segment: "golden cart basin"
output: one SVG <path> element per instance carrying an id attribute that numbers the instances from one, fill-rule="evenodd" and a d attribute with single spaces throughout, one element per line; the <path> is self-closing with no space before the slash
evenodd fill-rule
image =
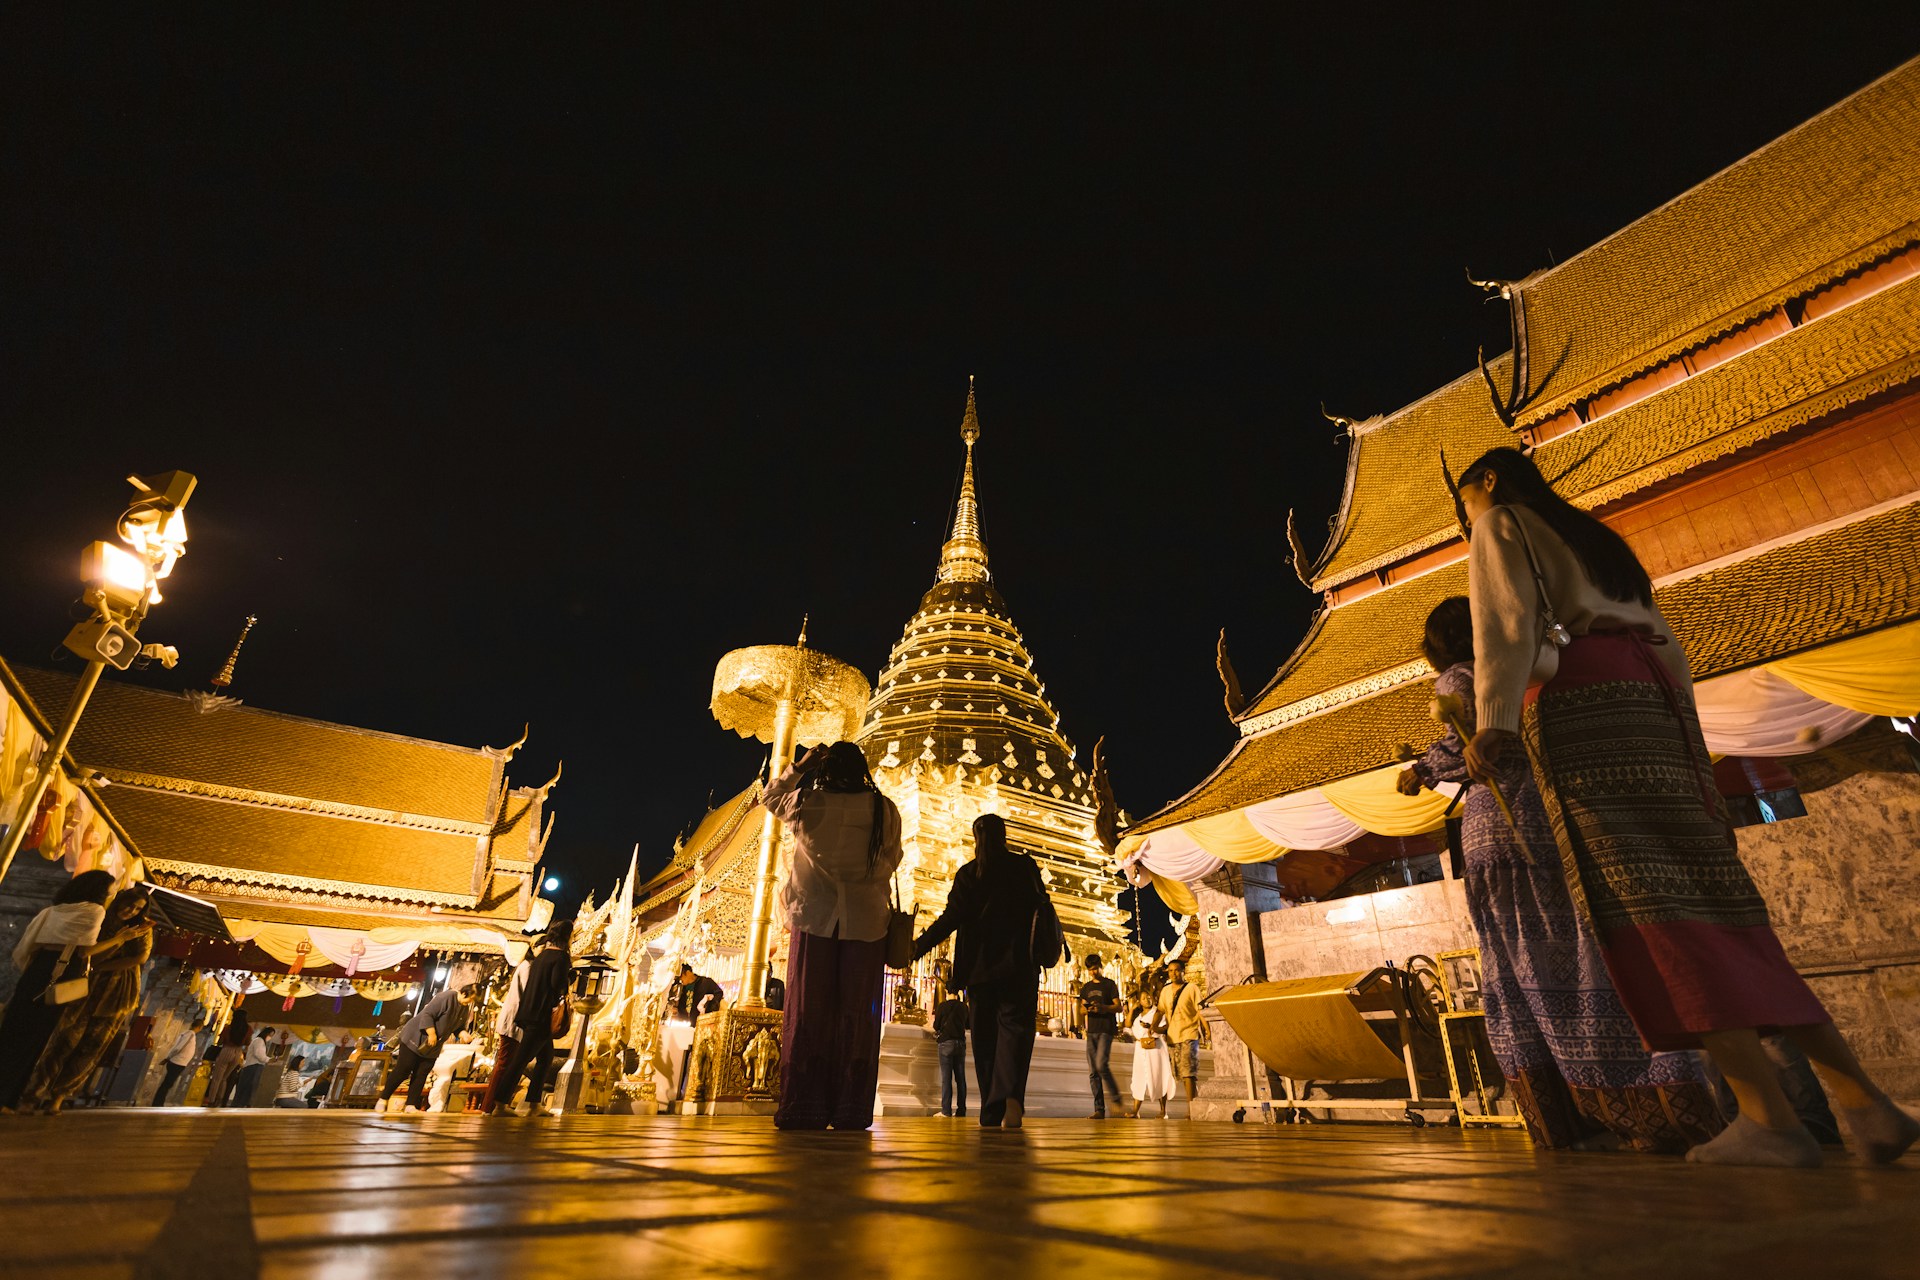
<path id="1" fill-rule="evenodd" d="M 1242 985 L 1216 995 L 1211 1001 L 1242 1041 L 1273 1071 L 1292 1080 L 1344 1081 L 1404 1078 L 1408 1069 L 1398 1052 L 1388 1046 L 1362 1013 L 1395 1010 L 1394 994 L 1382 983 L 1369 981 L 1375 975 L 1357 972 Z"/>

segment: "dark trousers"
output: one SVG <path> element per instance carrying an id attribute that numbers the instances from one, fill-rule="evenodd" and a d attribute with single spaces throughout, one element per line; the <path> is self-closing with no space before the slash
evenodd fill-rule
<path id="1" fill-rule="evenodd" d="M 1088 1030 L 1086 1034 L 1086 1049 L 1090 1069 L 1089 1073 L 1095 1114 L 1104 1116 L 1106 1099 L 1111 1098 L 1117 1107 L 1122 1100 L 1122 1095 L 1110 1068 L 1110 1058 L 1116 1032 Z"/>
<path id="2" fill-rule="evenodd" d="M 0 1020 L 0 1107 L 16 1108 L 59 1021 L 64 1007 L 48 1005 L 40 997 L 57 978 L 54 972 L 61 950 L 44 947 L 35 949 Z"/>
<path id="3" fill-rule="evenodd" d="M 154 1096 L 153 1105 L 157 1107 L 164 1107 L 172 1105 L 172 1093 L 176 1083 L 181 1075 L 189 1070 L 192 1064 L 179 1064 L 168 1062 L 163 1067 L 163 1078 Z"/>
<path id="4" fill-rule="evenodd" d="M 815 936 L 796 929 L 791 936 L 783 1026 L 783 1057 L 780 1065 L 781 1095 L 774 1124 L 781 1129 L 865 1129 L 871 1126 L 877 1085 L 886 940 L 861 941 Z"/>
<path id="5" fill-rule="evenodd" d="M 1038 974 L 1022 981 L 971 984 L 967 993 L 976 1077 L 983 1093 L 979 1116 L 982 1126 L 997 1126 L 1003 1121 L 1008 1100 L 1023 1102 L 1036 1031 Z"/>
<path id="6" fill-rule="evenodd" d="M 207 1089 L 203 1098 L 203 1106 L 218 1108 L 226 1104 L 234 1077 L 243 1060 L 243 1048 L 224 1047 L 219 1050 L 212 1066 Z"/>
<path id="7" fill-rule="evenodd" d="M 493 1068 L 481 1104 L 482 1113 L 491 1113 L 499 1101 L 511 1102 L 511 1095 L 503 1100 L 500 1095 L 508 1066 L 519 1042 L 516 1037 L 503 1035 L 499 1040 Z"/>
<path id="8" fill-rule="evenodd" d="M 404 1080 L 408 1088 L 408 1107 L 425 1111 L 428 1106 L 427 1085 L 439 1053 L 439 1047 L 416 1049 L 402 1042 L 396 1054 L 392 1068 L 380 1095 L 383 1102 L 389 1099 Z"/>
<path id="9" fill-rule="evenodd" d="M 502 1106 L 510 1105 L 521 1079 L 531 1064 L 533 1071 L 526 1090 L 529 1110 L 537 1108 L 548 1085 L 554 1046 L 550 1020 L 542 1023 L 544 1030 L 520 1028 L 525 1038 L 515 1042 L 505 1073 L 500 1080 L 496 1103 Z"/>
<path id="10" fill-rule="evenodd" d="M 966 1044 L 964 1040 L 939 1041 L 937 1047 L 941 1080 L 941 1114 L 946 1115 L 967 1115 Z"/>
<path id="11" fill-rule="evenodd" d="M 254 1105 L 253 1096 L 263 1068 L 260 1063 L 243 1065 L 234 1076 L 233 1105 L 240 1107 L 250 1107 Z"/>

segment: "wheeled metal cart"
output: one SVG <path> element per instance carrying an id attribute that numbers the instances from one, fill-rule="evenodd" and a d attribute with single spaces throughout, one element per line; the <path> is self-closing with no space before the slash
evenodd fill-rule
<path id="1" fill-rule="evenodd" d="M 1283 1111 L 1303 1120 L 1309 1111 L 1389 1111 L 1398 1104 L 1410 1125 L 1425 1126 L 1425 1110 L 1457 1110 L 1454 1098 L 1423 1096 L 1414 1051 L 1415 1029 L 1409 1005 L 1411 987 L 1405 971 L 1385 966 L 1370 971 L 1245 984 L 1217 994 L 1211 1001 L 1249 1049 L 1282 1080 L 1283 1097 L 1240 1099 L 1241 1110 Z M 1381 1097 L 1311 1098 L 1304 1096 L 1313 1082 L 1404 1081 L 1405 1093 Z M 1397 1034 L 1397 1052 L 1382 1033 L 1388 1023 Z M 1249 1096 L 1254 1094 L 1251 1057 L 1248 1063 Z"/>

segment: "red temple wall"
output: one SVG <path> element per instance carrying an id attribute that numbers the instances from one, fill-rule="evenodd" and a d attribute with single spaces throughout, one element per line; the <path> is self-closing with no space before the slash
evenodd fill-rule
<path id="1" fill-rule="evenodd" d="M 1609 508 L 1599 513 L 1627 539 L 1655 579 L 1825 523 L 1920 490 L 1920 390 L 1854 411 L 1815 432 L 1639 502 Z"/>

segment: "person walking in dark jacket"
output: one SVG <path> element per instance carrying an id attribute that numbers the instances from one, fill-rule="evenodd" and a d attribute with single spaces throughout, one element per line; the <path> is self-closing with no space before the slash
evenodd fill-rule
<path id="1" fill-rule="evenodd" d="M 935 1006 L 932 1018 L 941 1076 L 941 1115 L 965 1117 L 967 1113 L 967 1081 L 965 1059 L 966 1037 L 969 1021 L 968 1009 L 964 1001 L 952 995 Z"/>
<path id="2" fill-rule="evenodd" d="M 565 1002 L 572 979 L 571 923 L 563 923 L 548 930 L 545 947 L 533 959 L 521 991 L 513 1025 L 520 1031 L 489 1114 L 512 1113 L 512 1100 L 524 1075 L 533 1067 L 527 1090 L 528 1115 L 536 1114 L 550 1075 L 555 1038 L 566 1030 Z"/>
<path id="3" fill-rule="evenodd" d="M 976 1075 L 983 1094 L 979 1121 L 983 1127 L 1022 1127 L 1025 1089 L 1034 1041 L 1040 966 L 1033 953 L 1033 932 L 1047 893 L 1033 860 L 1014 852 L 1007 846 L 1005 822 L 997 815 L 985 814 L 973 823 L 975 855 L 954 877 L 945 910 L 914 943 L 915 959 L 957 932 L 951 979 L 954 988 L 965 990 L 970 1013 Z"/>
<path id="4" fill-rule="evenodd" d="M 443 990 L 429 1001 L 404 1024 L 399 1035 L 400 1047 L 374 1110 L 386 1111 L 390 1099 L 404 1080 L 408 1086 L 407 1107 L 424 1112 L 428 1109 L 428 1082 L 435 1062 L 444 1046 L 457 1035 L 466 1030 L 479 989 L 478 984 L 469 984 L 456 989 Z"/>

